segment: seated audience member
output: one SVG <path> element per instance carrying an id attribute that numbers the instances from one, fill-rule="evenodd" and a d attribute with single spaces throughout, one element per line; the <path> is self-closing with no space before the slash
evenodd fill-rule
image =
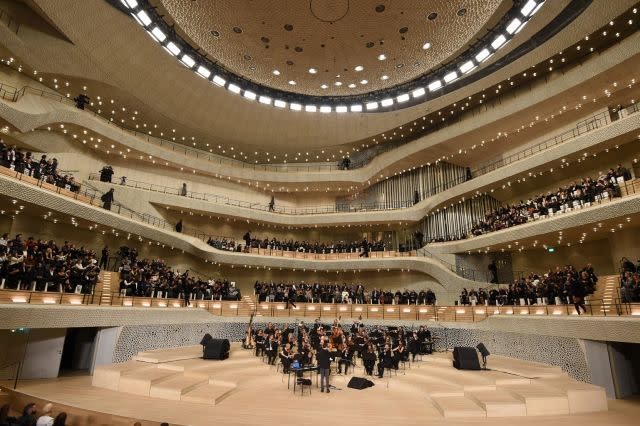
<path id="1" fill-rule="evenodd" d="M 42 415 L 37 419 L 36 426 L 52 426 L 54 421 L 54 418 L 50 415 L 52 415 L 52 411 L 53 405 L 50 403 L 48 403 L 43 406 L 42 413 Z"/>
<path id="2" fill-rule="evenodd" d="M 54 426 L 65 426 L 66 424 L 67 416 L 66 412 L 62 412 L 58 414 L 54 420 L 53 425 Z"/>
<path id="3" fill-rule="evenodd" d="M 17 424 L 17 420 L 15 417 L 9 416 L 10 410 L 10 405 L 8 404 L 4 404 L 0 409 L 0 426 L 11 426 Z"/>
<path id="4" fill-rule="evenodd" d="M 17 425 L 22 426 L 36 426 L 37 419 L 36 415 L 37 411 L 35 403 L 28 403 L 24 408 L 21 416 L 17 420 Z"/>

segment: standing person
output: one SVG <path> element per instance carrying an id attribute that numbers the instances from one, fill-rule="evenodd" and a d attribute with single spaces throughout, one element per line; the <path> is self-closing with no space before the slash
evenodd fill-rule
<path id="1" fill-rule="evenodd" d="M 112 187 L 108 192 L 102 195 L 101 200 L 103 203 L 103 208 L 107 210 L 111 210 L 111 206 L 114 200 L 114 190 Z"/>
<path id="2" fill-rule="evenodd" d="M 326 340 L 316 355 L 316 360 L 318 365 L 318 369 L 321 377 L 321 392 L 324 392 L 326 387 L 326 392 L 329 393 L 330 389 L 329 379 L 331 367 L 331 363 L 333 360 L 333 354 L 329 350 Z"/>
<path id="3" fill-rule="evenodd" d="M 414 205 L 419 203 L 420 202 L 420 198 L 419 191 L 417 190 L 415 190 L 414 195 Z"/>
<path id="4" fill-rule="evenodd" d="M 495 260 L 492 260 L 492 261 L 488 266 L 491 278 L 490 282 L 493 283 L 498 283 L 497 268 L 497 266 Z"/>
<path id="5" fill-rule="evenodd" d="M 274 212 L 275 201 L 275 197 L 276 196 L 272 195 L 268 206 L 269 212 Z"/>
<path id="6" fill-rule="evenodd" d="M 99 266 L 99 268 L 106 270 L 108 265 L 108 261 L 110 253 L 108 246 L 105 245 L 101 252 L 101 256 Z"/>
<path id="7" fill-rule="evenodd" d="M 362 243 L 362 248 L 363 250 L 359 257 L 369 257 L 369 244 L 366 238 L 365 238 Z"/>
<path id="8" fill-rule="evenodd" d="M 589 283 L 589 278 L 587 272 L 583 271 L 579 279 L 570 275 L 568 279 L 570 280 L 569 287 L 576 311 L 580 316 L 580 309 L 582 309 L 584 314 L 587 311 L 585 305 L 584 301 L 586 285 Z"/>
<path id="9" fill-rule="evenodd" d="M 187 194 L 187 185 L 188 184 L 184 183 L 183 182 L 180 195 L 182 196 L 186 196 Z"/>
<path id="10" fill-rule="evenodd" d="M 175 227 L 175 231 L 179 233 L 181 233 L 183 228 L 182 218 L 176 223 Z"/>
<path id="11" fill-rule="evenodd" d="M 296 308 L 295 302 L 296 294 L 295 285 L 292 285 L 287 292 L 286 299 L 286 304 L 285 309 L 288 309 L 290 305 Z"/>

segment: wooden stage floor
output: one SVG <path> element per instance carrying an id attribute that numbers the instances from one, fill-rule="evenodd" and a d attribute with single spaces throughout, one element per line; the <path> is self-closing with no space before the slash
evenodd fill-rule
<path id="1" fill-rule="evenodd" d="M 18 392 L 59 403 L 110 414 L 159 422 L 166 421 L 173 425 L 280 425 L 284 424 L 325 425 L 329 423 L 356 425 L 410 425 L 427 423 L 438 425 L 542 425 L 637 425 L 640 417 L 640 400 L 602 400 L 601 389 L 572 380 L 555 367 L 494 356 L 490 358 L 491 371 L 457 371 L 450 365 L 450 353 L 424 356 L 423 361 L 414 363 L 390 378 L 373 379 L 375 386 L 364 390 L 346 388 L 352 374 L 339 376 L 332 373 L 331 383 L 338 388 L 329 394 L 321 393 L 313 384 L 310 395 L 306 390 L 303 396 L 287 388 L 287 378 L 251 354 L 234 345 L 229 359 L 224 361 L 209 361 L 193 358 L 198 352 L 194 347 L 142 353 L 139 357 L 142 361 L 129 361 L 126 366 L 102 366 L 93 376 L 75 377 L 20 382 Z M 363 376 L 362 366 L 355 370 L 355 376 Z M 119 383 L 107 382 L 115 378 L 124 379 Z M 98 384 L 107 388 L 92 386 L 92 379 Z M 601 410 L 588 413 L 584 410 Z"/>

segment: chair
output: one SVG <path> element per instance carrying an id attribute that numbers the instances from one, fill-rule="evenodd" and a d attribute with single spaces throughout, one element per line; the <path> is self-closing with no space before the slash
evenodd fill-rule
<path id="1" fill-rule="evenodd" d="M 305 387 L 309 390 L 309 395 L 311 395 L 312 382 L 310 378 L 300 377 L 295 376 L 297 377 L 296 378 L 294 382 L 294 392 L 295 394 L 296 386 L 299 386 L 301 390 L 301 396 L 304 395 L 304 391 Z"/>

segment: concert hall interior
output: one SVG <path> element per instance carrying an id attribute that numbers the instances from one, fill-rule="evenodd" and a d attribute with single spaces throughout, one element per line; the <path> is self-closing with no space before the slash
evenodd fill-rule
<path id="1" fill-rule="evenodd" d="M 640 2 L 627 0 L 0 0 L 0 425 L 169 425 L 325 424 L 333 418 L 351 424 L 532 424 L 633 425 L 640 411 Z"/>

